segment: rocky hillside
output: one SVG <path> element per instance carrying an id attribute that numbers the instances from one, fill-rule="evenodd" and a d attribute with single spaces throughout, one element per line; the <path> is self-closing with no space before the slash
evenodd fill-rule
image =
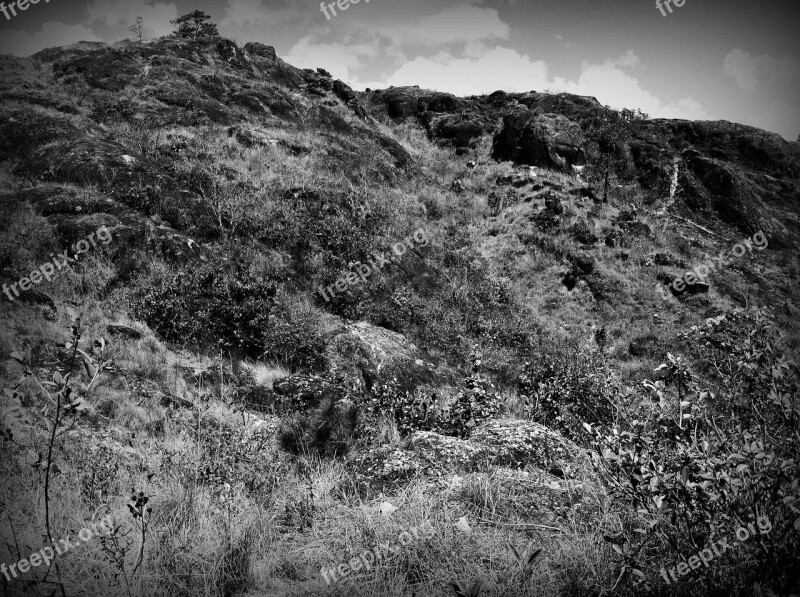
<path id="1" fill-rule="evenodd" d="M 800 224 L 800 144 L 746 125 L 657 119 L 608 109 L 591 97 L 536 92 L 465 97 L 408 87 L 357 92 L 324 71 L 295 69 L 264 44 L 169 37 L 146 43 L 82 44 L 43 51 L 29 59 L 0 57 L 0 163 L 3 421 L 3 562 L 13 562 L 109 513 L 118 525 L 110 536 L 81 546 L 52 567 L 2 581 L 9 595 L 29 581 L 43 593 L 57 587 L 72 595 L 443 595 L 455 583 L 484 583 L 485 595 L 514 595 L 693 594 L 786 594 L 797 587 L 798 501 L 797 373 Z M 663 583 L 658 573 L 752 516 L 769 516 L 775 531 L 691 581 Z M 395 550 L 386 561 L 331 583 L 318 569 L 337 566 L 423 522 L 434 535 Z M 512 559 L 530 543 L 542 550 L 527 563 Z"/>

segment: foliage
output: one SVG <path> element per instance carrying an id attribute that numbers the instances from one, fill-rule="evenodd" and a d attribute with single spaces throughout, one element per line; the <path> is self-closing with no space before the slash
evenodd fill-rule
<path id="1" fill-rule="evenodd" d="M 599 461 L 618 497 L 635 506 L 642 518 L 637 549 L 628 557 L 635 571 L 647 563 L 640 551 L 655 540 L 669 543 L 682 553 L 698 551 L 714 537 L 731 535 L 734 529 L 764 515 L 774 528 L 767 538 L 750 544 L 755 551 L 753 565 L 778 588 L 784 589 L 798 582 L 797 570 L 798 537 L 796 531 L 800 526 L 800 440 L 797 434 L 799 409 L 797 366 L 786 358 L 776 344 L 777 334 L 768 324 L 764 313 L 756 309 L 749 311 L 738 310 L 711 320 L 682 335 L 703 377 L 689 367 L 685 358 L 669 355 L 668 362 L 656 369 L 658 380 L 643 382 L 651 397 L 643 399 L 630 425 L 594 428 L 596 450 L 603 456 Z"/>
<path id="2" fill-rule="evenodd" d="M 550 352 L 540 352 L 536 361 L 526 362 L 517 384 L 518 395 L 527 413 L 528 417 L 560 432 L 567 437 L 577 440 L 586 439 L 582 424 L 611 424 L 615 417 L 613 401 L 618 393 L 613 373 L 603 354 L 572 345 L 565 348 L 558 348 Z"/>
<path id="3" fill-rule="evenodd" d="M 421 392 L 410 392 L 400 388 L 396 378 L 382 384 L 377 384 L 371 388 L 368 396 L 362 404 L 364 414 L 372 417 L 387 416 L 394 420 L 401 435 L 408 435 L 418 430 L 433 430 L 441 427 L 441 418 L 437 408 L 437 397 L 435 393 L 429 395 Z"/>
<path id="4" fill-rule="evenodd" d="M 200 10 L 195 10 L 170 21 L 170 24 L 177 25 L 177 29 L 173 33 L 176 37 L 187 38 L 210 37 L 219 35 L 216 24 L 210 22 L 211 16 Z"/>
<path id="5" fill-rule="evenodd" d="M 268 326 L 266 330 L 264 357 L 282 364 L 294 370 L 300 370 L 313 373 L 325 371 L 327 365 L 325 351 L 326 345 L 322 334 L 315 320 L 310 313 L 305 313 L 298 316 L 288 309 L 282 308 L 270 314 Z"/>
<path id="6" fill-rule="evenodd" d="M 155 276 L 150 285 L 139 291 L 133 302 L 135 316 L 144 321 L 170 342 L 210 346 L 225 350 L 239 350 L 249 356 L 260 356 L 266 348 L 264 331 L 268 328 L 270 312 L 276 292 L 275 282 L 251 275 L 244 263 L 216 259 L 185 270 Z"/>
<path id="7" fill-rule="evenodd" d="M 495 417 L 501 411 L 502 399 L 491 382 L 479 372 L 483 361 L 473 352 L 473 364 L 472 375 L 464 380 L 465 387 L 457 396 L 455 400 L 446 413 L 446 429 L 450 434 L 460 437 L 467 437 L 473 429 L 485 421 Z"/>

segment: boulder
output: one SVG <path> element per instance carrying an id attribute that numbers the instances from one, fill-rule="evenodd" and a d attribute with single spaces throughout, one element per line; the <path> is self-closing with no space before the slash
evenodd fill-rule
<path id="1" fill-rule="evenodd" d="M 374 384 L 383 384 L 395 378 L 401 389 L 411 391 L 420 386 L 441 387 L 455 384 L 461 376 L 441 359 L 428 354 L 413 344 L 402 334 L 363 322 L 352 323 L 329 315 L 324 330 L 327 348 L 326 357 L 334 374 L 350 387 L 368 391 Z"/>
<path id="2" fill-rule="evenodd" d="M 357 96 L 354 90 L 349 86 L 342 81 L 337 79 L 333 84 L 333 91 L 336 96 L 340 98 L 343 102 L 347 103 L 356 98 Z"/>
<path id="3" fill-rule="evenodd" d="M 510 419 L 490 421 L 476 428 L 468 438 L 471 442 L 485 447 L 489 462 L 494 465 L 521 468 L 531 465 L 544 470 L 548 470 L 555 466 L 568 468 L 585 457 L 581 449 L 575 444 L 554 431 L 536 422 L 525 420 Z"/>
<path id="4" fill-rule="evenodd" d="M 519 106 L 504 116 L 502 129 L 495 137 L 493 143 L 493 158 L 500 160 L 511 160 L 517 163 L 567 170 L 574 166 L 580 166 L 586 163 L 584 147 L 585 141 L 579 125 L 560 115 L 548 114 L 534 116 L 532 112 L 523 106 Z"/>
<path id="5" fill-rule="evenodd" d="M 409 445 L 420 458 L 435 467 L 441 467 L 448 472 L 469 471 L 478 470 L 487 459 L 487 447 L 469 441 L 454 437 L 446 436 L 430 431 L 417 431 L 410 438 Z"/>

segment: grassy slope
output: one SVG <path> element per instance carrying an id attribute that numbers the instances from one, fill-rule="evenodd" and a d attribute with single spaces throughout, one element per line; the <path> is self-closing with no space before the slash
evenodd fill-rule
<path id="1" fill-rule="evenodd" d="M 93 414 L 58 442 L 60 473 L 53 484 L 54 537 L 66 537 L 108 507 L 127 528 L 133 524 L 125 506 L 130 488 L 155 497 L 144 566 L 131 582 L 133 593 L 150 594 L 354 595 L 435 595 L 450 581 L 487 576 L 512 564 L 506 544 L 542 546 L 546 554 L 530 579 L 515 576 L 513 594 L 591 595 L 616 581 L 614 558 L 600 537 L 620 533 L 625 517 L 586 473 L 577 509 L 571 495 L 560 501 L 541 489 L 546 481 L 504 480 L 501 472 L 471 474 L 448 484 L 416 481 L 381 495 L 358 493 L 340 462 L 295 461 L 277 449 L 270 432 L 277 423 L 273 417 L 238 412 L 229 404 L 227 387 L 194 387 L 177 374 L 180 367 L 212 367 L 216 362 L 196 352 L 167 347 L 142 325 L 143 340 L 110 339 L 108 353 L 122 374 L 106 375 L 90 391 Z M 291 208 L 282 198 L 286 190 L 303 186 L 335 194 L 358 192 L 361 202 L 385 216 L 380 238 L 394 240 L 423 225 L 432 237 L 431 260 L 452 275 L 453 287 L 422 297 L 421 318 L 399 323 L 412 339 L 462 365 L 470 347 L 452 346 L 462 332 L 469 336 L 468 315 L 473 307 L 469 263 L 482 258 L 489 280 L 504 284 L 511 296 L 510 323 L 517 320 L 556 344 L 567 336 L 589 343 L 592 326 L 609 328 L 610 350 L 619 371 L 635 382 L 662 357 L 676 332 L 733 303 L 717 289 L 753 290 L 753 298 L 763 297 L 770 287 L 759 287 L 746 260 L 712 280 L 712 293 L 686 307 L 665 306 L 652 290 L 654 266 L 645 265 L 652 253 L 669 251 L 692 263 L 725 247 L 717 238 L 703 238 L 697 248 L 682 239 L 697 233 L 651 214 L 644 219 L 655 231 L 654 239 L 637 239 L 622 262 L 610 248 L 595 250 L 597 280 L 611 295 L 601 302 L 585 283 L 569 293 L 560 282 L 570 265 L 568 257 L 582 252 L 569 230 L 579 216 L 600 232 L 625 205 L 645 198 L 615 190 L 609 206 L 572 203 L 548 241 L 525 243 L 531 203 L 517 204 L 494 216 L 485 200 L 497 177 L 513 170 L 481 156 L 477 167 L 430 143 L 414 123 L 383 125 L 412 155 L 419 168 L 410 175 L 383 176 L 385 165 L 374 163 L 375 147 L 359 138 L 276 121 L 256 123 L 269 136 L 313 149 L 298 157 L 284 147 L 245 149 L 218 123 L 150 128 L 109 120 L 106 132 L 133 149 L 163 160 L 172 138 L 186 138 L 188 147 L 172 162 L 177 172 L 188 173 L 198 166 L 228 173 L 254 193 L 242 195 L 248 213 L 260 224 Z M 107 323 L 127 323 L 128 289 L 102 292 L 116 265 L 100 257 L 53 284 L 39 287 L 58 301 L 53 319 L 42 318 L 42 309 L 1 303 L 2 353 L 25 349 L 41 364 L 58 355 L 54 343 L 66 341 L 67 307 L 73 300 L 85 314 L 85 340 L 104 336 Z M 39 424 L 32 435 L 35 448 L 26 452 L 3 443 L 1 499 L 7 514 L 0 523 L 6 550 L 0 559 L 10 563 L 43 545 L 42 475 L 31 466 L 47 439 Z M 432 539 L 402 551 L 367 575 L 326 588 L 319 567 L 335 565 L 424 521 L 435 527 Z M 104 559 L 100 542 L 92 542 L 60 559 L 60 572 L 72 594 L 110 594 L 115 568 Z M 46 226 L 37 216 L 20 216 L 3 236 L 22 272 L 38 264 Z M 63 102 L 74 101 L 44 68 L 24 64 L 10 84 Z M 487 361 L 502 381 L 510 382 L 524 355 L 487 343 Z M 321 304 L 311 295 L 318 279 L 287 285 L 285 300 L 290 310 L 308 304 L 307 317 L 320 317 Z M 107 97 L 78 83 L 76 126 L 84 127 Z M 796 256 L 762 253 L 755 257 L 766 278 L 785 272 L 797 277 Z M 143 110 L 151 103 L 146 85 L 131 85 L 113 98 Z M 381 301 L 401 287 L 413 296 L 415 289 L 399 276 L 377 282 Z M 161 393 L 175 394 L 197 403 L 191 412 L 164 407 Z M 630 341 L 653 335 L 655 349 L 637 358 L 628 353 Z M 5 192 L 26 184 L 5 164 L 0 181 Z M 272 269 L 288 260 L 279 246 L 262 256 Z M 574 178 L 541 170 L 540 178 L 567 185 L 577 184 Z M 3 363 L 3 385 L 14 385 L 20 368 Z M 469 257 L 448 267 L 446 257 L 453 243 Z M 384 500 L 400 508 L 388 518 L 375 511 Z M 139 543 L 132 537 L 125 571 L 130 573 Z M 473 529 L 468 535 L 453 527 L 466 514 Z M 349 314 L 376 318 L 376 312 L 358 304 Z M 268 380 L 287 372 L 262 362 Z M 457 194 L 448 187 L 454 178 L 462 179 L 467 190 Z M 434 319 L 446 311 L 452 315 L 455 326 Z M 33 110 L 61 116 L 54 108 L 38 106 Z M 727 238 L 738 239 L 736 231 L 716 229 Z M 720 566 L 709 574 L 723 576 L 731 571 Z M 488 155 L 489 140 L 485 138 L 479 156 Z M 355 151 L 357 167 L 345 156 Z M 149 283 L 146 274 L 131 285 Z M 25 406 L 43 403 L 40 395 Z M 5 105 L 27 106 L 22 99 Z M 444 296 L 464 297 L 447 303 Z"/>

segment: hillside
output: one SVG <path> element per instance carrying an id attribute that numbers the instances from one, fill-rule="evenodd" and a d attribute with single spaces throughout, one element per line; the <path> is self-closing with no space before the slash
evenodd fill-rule
<path id="1" fill-rule="evenodd" d="M 445 595 L 450 583 L 485 581 L 487 595 L 786 595 L 800 590 L 800 512 L 797 368 L 800 225 L 800 143 L 735 123 L 668 120 L 609 110 L 592 97 L 536 92 L 465 97 L 408 87 L 357 92 L 324 71 L 295 69 L 264 44 L 166 37 L 151 42 L 85 43 L 42 51 L 29 59 L 0 56 L 0 250 L 3 411 L 3 562 L 13 562 L 110 514 L 115 531 L 3 585 L 8 595 L 19 595 L 25 578 L 43 595 L 59 586 L 70 595 Z M 761 536 L 718 560 L 707 573 L 664 583 L 659 573 L 757 518 Z M 321 573 L 412 530 L 429 529 L 378 562 L 333 583 Z M 526 567 L 513 558 L 528 547 L 542 550 Z"/>

